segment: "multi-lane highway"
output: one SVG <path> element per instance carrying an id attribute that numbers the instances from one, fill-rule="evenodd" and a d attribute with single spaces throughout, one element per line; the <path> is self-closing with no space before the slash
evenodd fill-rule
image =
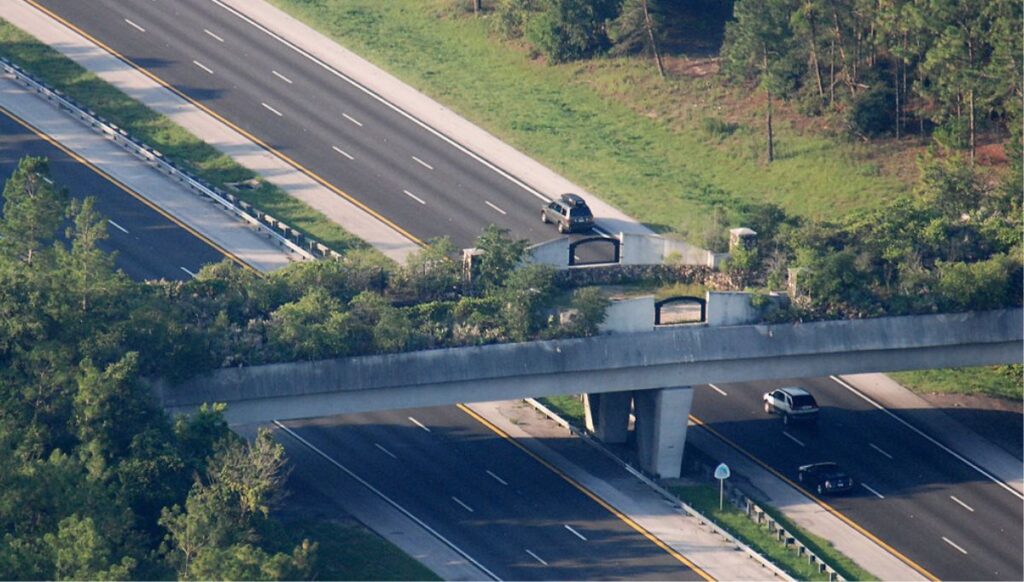
<path id="1" fill-rule="evenodd" d="M 81 198 L 92 196 L 96 198 L 98 211 L 109 220 L 108 230 L 109 238 L 100 245 L 104 250 L 117 252 L 116 265 L 134 279 L 157 279 L 180 280 L 189 278 L 206 264 L 218 262 L 225 257 L 220 251 L 192 234 L 94 169 L 76 159 L 63 148 L 45 139 L 0 108 L 0 184 L 12 174 L 21 158 L 28 155 L 48 157 L 53 181 L 59 186 L 68 188 L 71 196 Z"/>
<path id="2" fill-rule="evenodd" d="M 1020 495 L 991 480 L 830 377 L 767 383 L 747 383 L 698 387 L 694 395 L 693 414 L 713 430 L 796 483 L 799 465 L 823 461 L 838 461 L 860 483 L 850 495 L 821 498 L 844 515 L 938 577 L 963 580 L 1024 580 L 1024 517 Z M 785 426 L 779 417 L 764 413 L 761 397 L 768 390 L 785 385 L 802 385 L 814 394 L 822 410 L 817 424 Z"/>
<path id="3" fill-rule="evenodd" d="M 35 0 L 187 96 L 357 199 L 420 240 L 447 234 L 460 246 L 468 246 L 484 225 L 495 223 L 535 242 L 551 238 L 554 232 L 537 221 L 541 197 L 340 76 L 329 71 L 210 0 L 182 0 L 178 2 Z M 854 495 L 828 500 L 837 510 L 937 576 L 956 579 L 1021 579 L 1022 520 L 1020 499 L 843 389 L 815 379 L 806 382 L 824 406 L 819 429 L 783 429 L 777 418 L 765 418 L 758 399 L 767 387 L 760 383 L 699 389 L 694 413 L 717 431 L 791 479 L 798 465 L 821 460 L 841 461 L 862 484 Z M 531 526 L 544 544 L 554 544 L 570 569 L 559 573 L 539 573 L 523 549 L 533 547 L 518 533 L 483 533 L 472 524 L 517 514 L 490 505 L 479 488 L 487 484 L 485 456 L 469 464 L 476 473 L 454 477 L 437 467 L 452 469 L 450 450 L 470 445 L 452 435 L 479 440 L 479 426 L 454 419 L 456 409 L 434 409 L 417 413 L 435 420 L 438 427 L 463 426 L 458 430 L 441 430 L 449 439 L 414 432 L 403 415 L 366 415 L 296 425 L 296 430 L 369 471 L 447 528 L 479 532 L 466 540 L 515 577 L 598 577 L 596 571 L 572 569 L 590 559 L 548 530 Z M 419 467 L 422 486 L 406 492 L 397 484 L 391 457 L 380 449 L 409 456 L 404 465 Z M 554 512 L 569 524 L 592 524 L 593 512 Z M 511 492 L 497 488 L 494 500 L 508 499 L 508 508 L 523 508 Z M 522 467 L 523 474 L 540 481 L 542 472 Z M 411 433 L 423 442 L 409 443 Z M 547 524 L 553 530 L 566 524 Z"/>
<path id="4" fill-rule="evenodd" d="M 485 225 L 494 224 L 509 229 L 514 236 L 538 242 L 558 236 L 552 227 L 540 224 L 539 216 L 543 197 L 492 168 L 489 164 L 423 126 L 363 89 L 324 68 L 210 0 L 185 0 L 170 2 L 99 0 L 84 2 L 69 0 L 41 0 L 41 4 L 202 105 L 360 201 L 420 240 L 447 235 L 460 247 L 470 246 Z"/>
<path id="5" fill-rule="evenodd" d="M 499 578 L 510 580 L 581 580 L 614 579 L 699 580 L 703 578 L 566 481 L 455 406 L 342 416 L 284 423 L 288 430 L 365 479 L 370 485 L 420 519 Z"/>

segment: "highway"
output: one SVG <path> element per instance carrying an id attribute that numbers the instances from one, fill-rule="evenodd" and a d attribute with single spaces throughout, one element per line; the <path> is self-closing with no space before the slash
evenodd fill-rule
<path id="1" fill-rule="evenodd" d="M 183 93 L 357 199 L 421 240 L 447 235 L 461 248 L 470 246 L 485 225 L 492 224 L 509 229 L 514 236 L 540 242 L 558 236 L 552 225 L 542 225 L 539 219 L 543 196 L 528 190 L 346 80 L 335 75 L 209 0 L 184 0 L 171 2 L 96 0 L 88 2 L 69 0 L 44 0 L 40 3 Z"/>
<path id="2" fill-rule="evenodd" d="M 56 185 L 66 187 L 72 197 L 82 198 L 95 196 L 98 211 L 109 220 L 108 229 L 109 238 L 99 244 L 105 251 L 117 251 L 116 265 L 135 280 L 154 279 L 181 280 L 190 278 L 206 264 L 219 262 L 225 257 L 220 251 L 198 238 L 93 169 L 72 157 L 68 152 L 41 137 L 0 109 L 0 182 L 5 181 L 15 170 L 20 159 L 28 155 L 47 157 L 49 161 L 52 178 Z"/>
<path id="3" fill-rule="evenodd" d="M 284 423 L 290 430 L 355 473 L 452 542 L 499 578 L 510 580 L 595 580 L 599 579 L 702 580 L 700 576 L 655 545 L 551 471 L 457 407 L 438 407 L 342 416 Z M 305 462 L 296 468 L 304 479 L 336 479 L 338 471 L 321 471 Z"/>
<path id="4" fill-rule="evenodd" d="M 821 461 L 838 461 L 860 484 L 851 494 L 822 498 L 825 502 L 938 577 L 953 580 L 1024 580 L 1024 520 L 1021 498 L 992 481 L 830 378 L 818 378 L 776 382 L 759 382 L 698 387 L 695 392 L 692 414 L 713 430 L 796 483 L 798 466 Z M 764 413 L 761 397 L 767 390 L 788 385 L 801 385 L 814 394 L 822 410 L 817 424 L 785 426 L 779 417 Z"/>
<path id="5" fill-rule="evenodd" d="M 356 198 L 421 240 L 448 234 L 458 246 L 468 246 L 486 224 L 494 223 L 535 242 L 554 238 L 554 230 L 537 220 L 542 198 L 343 79 L 331 73 L 208 0 L 183 0 L 179 2 L 36 0 L 188 96 Z M 1022 516 L 1020 500 L 851 394 L 822 380 L 805 381 L 824 408 L 818 429 L 793 429 L 783 434 L 780 419 L 763 415 L 759 399 L 765 384 L 719 386 L 728 396 L 709 388 L 697 389 L 694 415 L 794 481 L 797 465 L 822 460 L 838 460 L 863 484 L 853 495 L 828 500 L 839 511 L 939 577 L 950 579 L 1021 579 Z M 300 425 L 297 429 L 331 448 L 331 452 L 374 468 L 373 475 L 390 476 L 388 455 L 373 451 L 373 443 L 399 448 L 410 431 L 395 414 L 367 420 L 361 416 Z M 430 496 L 408 500 L 452 527 L 481 519 L 478 515 L 462 515 L 445 500 L 450 483 L 480 483 L 479 470 L 475 476 L 438 474 L 436 484 L 424 476 L 423 488 L 407 494 Z M 494 548 L 489 555 L 515 578 L 542 576 L 519 569 L 524 557 L 500 554 L 506 549 Z M 425 470 L 447 465 L 445 448 L 422 442 Z M 440 426 L 452 426 L 455 409 L 431 409 Z M 461 432 L 468 439 L 480 438 L 478 428 Z M 483 533 L 466 543 L 489 539 Z M 530 479 L 544 479 L 534 468 Z M 555 543 L 543 530 L 540 539 Z M 447 447 L 462 446 L 453 438 Z M 567 558 L 569 565 L 585 558 Z M 441 499 L 446 505 L 429 509 Z"/>
<path id="6" fill-rule="evenodd" d="M 288 424 L 290 429 L 355 470 L 503 579 L 543 580 L 621 578 L 671 580 L 702 580 L 699 575 L 658 547 L 574 487 L 458 408 L 450 407 L 328 418 Z M 74 197 L 96 196 L 98 210 L 110 220 L 111 238 L 104 242 L 105 250 L 118 251 L 117 265 L 134 279 L 185 279 L 208 263 L 220 261 L 225 256 L 52 142 L 47 141 L 0 109 L 0 180 L 5 180 L 25 155 L 48 157 L 55 185 L 68 187 Z M 345 478 L 332 466 L 323 467 L 307 456 L 295 471 L 304 481 Z"/>

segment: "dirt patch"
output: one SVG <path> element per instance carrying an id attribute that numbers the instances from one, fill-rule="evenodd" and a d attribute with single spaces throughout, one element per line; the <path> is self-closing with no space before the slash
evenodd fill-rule
<path id="1" fill-rule="evenodd" d="M 921 397 L 956 420 L 1019 459 L 1024 459 L 1024 403 L 1015 401 L 978 395 L 969 395 L 946 393 L 921 393 Z"/>

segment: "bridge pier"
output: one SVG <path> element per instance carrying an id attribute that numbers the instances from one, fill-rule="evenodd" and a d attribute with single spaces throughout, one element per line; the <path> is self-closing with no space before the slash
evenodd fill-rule
<path id="1" fill-rule="evenodd" d="M 585 425 L 587 430 L 597 438 L 606 443 L 618 444 L 627 443 L 629 428 L 629 418 L 633 395 L 630 391 L 590 394 L 584 394 Z"/>
<path id="2" fill-rule="evenodd" d="M 681 472 L 683 452 L 693 394 L 692 386 L 634 391 L 636 420 L 635 427 L 637 448 L 641 466 L 644 470 L 657 476 L 671 478 L 678 477 Z"/>
<path id="3" fill-rule="evenodd" d="M 635 439 L 640 465 L 646 472 L 662 477 L 676 477 L 680 474 L 688 420 L 692 402 L 692 387 L 684 387 L 589 394 L 584 395 L 586 429 L 601 441 L 612 444 L 627 443 L 629 432 L 629 416 L 632 406 L 635 417 Z"/>

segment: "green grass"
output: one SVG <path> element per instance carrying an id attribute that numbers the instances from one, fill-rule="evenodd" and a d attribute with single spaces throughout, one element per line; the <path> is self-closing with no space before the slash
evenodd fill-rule
<path id="1" fill-rule="evenodd" d="M 721 135 L 711 140 L 701 126 L 704 118 L 717 116 L 721 97 L 730 94 L 712 78 L 659 80 L 647 61 L 625 58 L 548 66 L 490 35 L 490 19 L 469 17 L 450 0 L 349 0 L 343 3 L 326 0 L 271 0 L 275 4 L 426 93 L 656 229 L 690 234 L 700 232 L 710 208 L 716 205 L 734 209 L 747 200 L 769 200 L 801 215 L 834 217 L 859 207 L 874 205 L 908 188 L 895 177 L 879 176 L 877 165 L 863 161 L 868 148 L 809 134 L 779 122 L 778 161 L 768 167 L 758 161 L 762 153 L 759 121 L 755 118 L 712 125 Z"/>
<path id="2" fill-rule="evenodd" d="M 728 503 L 719 512 L 719 493 L 716 487 L 708 485 L 670 486 L 670 490 L 681 499 L 756 550 L 798 580 L 828 580 L 827 575 L 818 572 L 816 567 L 808 564 L 806 557 L 798 557 L 792 549 L 785 548 L 764 526 L 756 524 L 741 511 Z M 826 541 L 799 528 L 770 508 L 765 508 L 777 522 L 838 572 L 847 580 L 878 580 L 873 575 L 858 566 L 851 560 L 839 552 Z"/>
<path id="3" fill-rule="evenodd" d="M 585 420 L 585 416 L 583 404 L 579 395 L 562 395 L 558 396 L 551 396 L 539 398 L 537 400 L 564 419 L 572 424 L 580 427 L 584 426 Z"/>
<path id="4" fill-rule="evenodd" d="M 243 167 L 162 115 L 155 112 L 7 22 L 0 19 L 0 54 L 21 66 L 38 79 L 59 90 L 109 121 L 123 128 L 138 139 L 157 149 L 168 158 L 208 182 L 216 185 L 340 252 L 355 248 L 366 248 L 366 244 L 318 212 L 262 179 L 256 189 L 237 189 L 227 184 L 259 178 L 256 174 Z"/>
<path id="5" fill-rule="evenodd" d="M 305 538 L 319 544 L 315 566 L 316 579 L 323 580 L 441 580 L 436 574 L 387 541 L 360 525 L 335 523 L 323 521 L 301 520 L 280 523 L 271 535 L 276 551 L 288 552 Z"/>
<path id="6" fill-rule="evenodd" d="M 981 395 L 1006 399 L 1019 402 L 1024 398 L 1024 382 L 1020 366 L 999 366 L 993 367 L 962 368 L 891 373 L 889 375 L 896 381 L 915 392 L 922 393 L 948 393 Z"/>

